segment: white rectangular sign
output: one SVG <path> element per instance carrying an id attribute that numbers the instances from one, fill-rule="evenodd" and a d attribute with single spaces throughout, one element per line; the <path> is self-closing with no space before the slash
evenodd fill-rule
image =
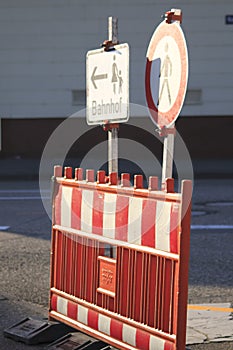
<path id="1" fill-rule="evenodd" d="M 87 52 L 86 69 L 87 104 L 87 122 L 89 125 L 125 122 L 129 119 L 129 47 L 127 43 L 123 44 L 115 45 L 114 48 L 106 52 L 103 48 Z"/>

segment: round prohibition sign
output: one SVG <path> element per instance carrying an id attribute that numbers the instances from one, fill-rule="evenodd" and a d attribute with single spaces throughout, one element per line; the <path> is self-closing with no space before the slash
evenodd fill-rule
<path id="1" fill-rule="evenodd" d="M 152 36 L 147 52 L 147 57 L 145 77 L 145 82 L 146 98 L 152 120 L 160 129 L 164 127 L 170 127 L 178 117 L 184 101 L 187 86 L 188 76 L 188 55 L 185 37 L 178 21 L 170 24 L 163 21 L 156 29 Z"/>

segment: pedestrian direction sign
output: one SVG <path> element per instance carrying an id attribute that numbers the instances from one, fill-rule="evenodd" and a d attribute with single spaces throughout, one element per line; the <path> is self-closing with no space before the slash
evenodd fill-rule
<path id="1" fill-rule="evenodd" d="M 152 121 L 160 128 L 172 126 L 179 115 L 181 109 L 184 101 L 187 86 L 188 76 L 188 56 L 185 38 L 179 22 L 168 23 L 164 20 L 156 29 L 151 39 L 147 52 L 147 58 L 145 80 L 146 97 Z"/>
<path id="2" fill-rule="evenodd" d="M 86 58 L 86 75 L 87 97 L 87 123 L 90 125 L 95 125 L 100 124 L 126 122 L 129 117 L 129 47 L 127 43 L 116 45 L 107 52 L 104 48 L 88 51 Z"/>

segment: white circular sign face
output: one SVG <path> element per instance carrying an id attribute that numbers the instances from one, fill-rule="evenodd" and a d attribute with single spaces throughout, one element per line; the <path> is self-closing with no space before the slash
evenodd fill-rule
<path id="1" fill-rule="evenodd" d="M 186 91 L 188 76 L 188 59 L 186 43 L 184 36 L 179 24 L 175 22 L 171 24 L 164 22 L 162 22 L 155 31 L 150 42 L 147 53 L 146 76 L 146 94 L 147 102 L 153 122 L 160 128 L 172 125 L 177 118 L 182 107 Z"/>

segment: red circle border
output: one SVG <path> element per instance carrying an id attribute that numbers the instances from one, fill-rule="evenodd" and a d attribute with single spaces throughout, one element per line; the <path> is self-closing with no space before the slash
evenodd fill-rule
<path id="1" fill-rule="evenodd" d="M 152 120 L 159 128 L 171 126 L 175 121 L 178 117 L 183 104 L 186 91 L 187 84 L 188 78 L 188 57 L 186 43 L 184 35 L 180 25 L 175 22 L 171 24 L 167 24 L 166 22 L 162 22 L 156 29 L 154 32 L 149 45 L 147 53 L 147 57 L 145 77 L 145 86 L 147 105 L 148 105 Z M 178 95 L 174 103 L 170 109 L 166 113 L 160 112 L 154 102 L 151 91 L 150 76 L 153 56 L 157 45 L 164 36 L 171 36 L 176 42 L 178 46 L 180 52 L 181 62 L 181 77 Z"/>

